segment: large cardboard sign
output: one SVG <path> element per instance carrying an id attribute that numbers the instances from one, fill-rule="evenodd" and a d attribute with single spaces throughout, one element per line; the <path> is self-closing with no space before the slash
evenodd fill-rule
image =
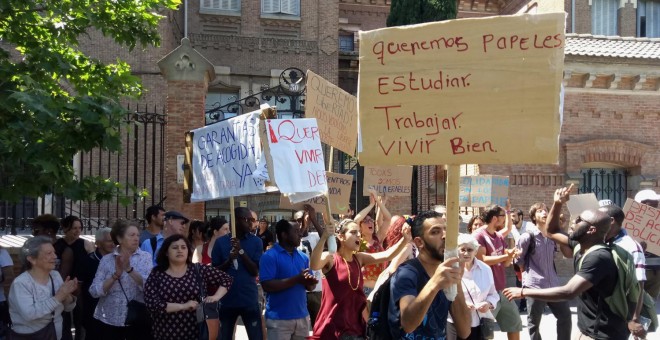
<path id="1" fill-rule="evenodd" d="M 273 163 L 273 169 L 276 185 L 282 193 L 324 193 L 328 190 L 325 169 L 325 165 L 318 126 L 315 118 L 305 119 L 266 119 L 266 129 L 269 148 Z"/>
<path id="2" fill-rule="evenodd" d="M 264 181 L 252 176 L 262 155 L 261 141 L 258 130 L 260 110 L 190 131 L 193 139 L 192 167 L 193 183 L 191 201 L 196 202 L 241 195 L 265 193 Z"/>
<path id="3" fill-rule="evenodd" d="M 364 170 L 363 193 L 365 197 L 369 195 L 368 189 L 372 189 L 376 191 L 381 195 L 392 196 L 410 196 L 412 191 L 411 183 L 412 181 L 412 166 L 384 166 L 380 167 L 376 166 L 365 166 Z"/>
<path id="4" fill-rule="evenodd" d="M 357 139 L 357 98 L 326 80 L 308 69 L 307 74 L 305 112 L 305 116 L 309 118 L 316 118 L 320 132 L 321 138 L 323 142 L 336 148 L 344 152 L 349 155 L 355 155 Z"/>
<path id="5" fill-rule="evenodd" d="M 572 219 L 577 218 L 583 211 L 588 210 L 599 209 L 600 206 L 596 197 L 594 193 L 584 193 L 586 194 L 571 195 L 569 200 L 566 203 L 566 204 Z"/>
<path id="6" fill-rule="evenodd" d="M 563 69 L 565 13 L 543 14 L 464 19 L 374 30 L 360 33 L 360 59 L 358 104 L 360 134 L 358 156 L 361 165 L 388 165 L 558 163 L 560 121 L 560 93 Z"/>
<path id="7" fill-rule="evenodd" d="M 326 176 L 328 185 L 328 193 L 330 197 L 330 209 L 332 214 L 342 214 L 346 212 L 348 208 L 353 180 L 353 176 L 329 172 L 326 172 Z M 326 199 L 324 195 L 319 196 L 294 204 L 292 204 L 288 198 L 282 195 L 280 199 L 280 208 L 285 209 L 302 210 L 304 204 L 310 204 L 318 212 L 324 212 L 326 208 Z"/>
<path id="8" fill-rule="evenodd" d="M 485 207 L 496 204 L 503 207 L 505 206 L 509 195 L 509 176 L 482 175 L 477 176 L 462 176 L 460 181 L 459 192 L 459 206 L 466 207 Z"/>
<path id="9" fill-rule="evenodd" d="M 639 242 L 645 242 L 647 245 L 647 251 L 656 255 L 660 255 L 660 210 L 644 204 L 637 202 L 632 199 L 628 198 L 624 206 L 623 210 L 625 214 L 623 225 L 629 235 Z"/>

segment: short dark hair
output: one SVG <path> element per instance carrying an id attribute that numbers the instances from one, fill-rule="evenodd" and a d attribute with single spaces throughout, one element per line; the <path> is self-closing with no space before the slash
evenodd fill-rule
<path id="1" fill-rule="evenodd" d="M 60 221 L 61 227 L 64 232 L 66 232 L 71 229 L 75 221 L 77 221 L 81 223 L 82 226 L 82 221 L 78 217 L 73 215 L 69 215 Z"/>
<path id="2" fill-rule="evenodd" d="M 293 226 L 292 227 L 292 223 L 285 219 L 280 219 L 275 225 L 276 235 L 278 240 L 281 240 L 281 234 L 286 233 L 288 234 L 291 230 Z"/>
<path id="3" fill-rule="evenodd" d="M 234 209 L 234 213 L 236 217 L 236 218 L 244 216 L 247 216 L 252 217 L 252 211 L 246 207 L 237 207 Z"/>
<path id="4" fill-rule="evenodd" d="M 113 242 L 115 245 L 119 245 L 119 238 L 123 238 L 125 235 L 128 228 L 135 225 L 130 223 L 126 220 L 121 219 L 117 219 L 112 225 L 110 234 Z"/>
<path id="5" fill-rule="evenodd" d="M 486 224 L 490 224 L 493 218 L 498 216 L 504 210 L 501 206 L 497 205 L 492 205 L 488 207 L 487 207 L 483 214 L 482 215 Z"/>
<path id="6" fill-rule="evenodd" d="M 180 240 L 184 240 L 186 244 L 188 250 L 187 259 L 186 261 L 188 265 L 192 264 L 192 256 L 193 252 L 192 247 L 190 243 L 187 238 L 179 234 L 175 234 L 170 236 L 164 240 L 160 248 L 157 253 L 156 258 L 156 269 L 162 272 L 166 271 L 169 267 L 169 260 L 167 256 L 168 249 L 171 244 Z"/>
<path id="7" fill-rule="evenodd" d="M 32 222 L 33 228 L 38 227 L 46 229 L 50 229 L 54 231 L 55 235 L 59 229 L 60 225 L 59 221 L 57 217 L 51 214 L 43 214 L 36 217 Z"/>
<path id="8" fill-rule="evenodd" d="M 188 239 L 192 242 L 193 238 L 193 234 L 195 230 L 202 233 L 202 234 L 204 238 L 208 227 L 206 222 L 199 220 L 193 220 L 190 224 L 189 228 L 189 232 Z"/>
<path id="9" fill-rule="evenodd" d="M 535 225 L 537 222 L 535 217 L 535 213 L 539 210 L 544 210 L 544 208 L 547 212 L 547 207 L 544 203 L 540 203 L 540 202 L 532 205 L 530 208 L 529 214 L 531 222 L 533 222 Z"/>
<path id="10" fill-rule="evenodd" d="M 166 210 L 160 205 L 152 205 L 146 209 L 145 216 L 146 222 L 147 220 L 147 224 L 151 223 L 152 216 L 157 215 L 162 211 L 164 212 Z"/>
<path id="11" fill-rule="evenodd" d="M 413 221 L 413 225 L 411 227 L 411 233 L 413 238 L 418 237 L 423 237 L 423 224 L 427 219 L 434 218 L 442 218 L 442 214 L 441 214 L 434 210 L 429 210 L 416 215 Z"/>
<path id="12" fill-rule="evenodd" d="M 614 219 L 618 226 L 622 226 L 623 222 L 625 218 L 625 215 L 623 211 L 619 206 L 615 204 L 611 204 L 611 205 L 604 206 L 599 209 L 600 210 L 606 213 L 610 217 Z"/>
<path id="13" fill-rule="evenodd" d="M 523 217 L 524 215 L 523 211 L 520 209 L 513 209 L 512 212 L 513 212 L 518 216 L 519 216 Z"/>
<path id="14" fill-rule="evenodd" d="M 209 222 L 209 231 L 216 231 L 221 229 L 224 224 L 228 223 L 228 221 L 223 217 L 213 217 Z"/>

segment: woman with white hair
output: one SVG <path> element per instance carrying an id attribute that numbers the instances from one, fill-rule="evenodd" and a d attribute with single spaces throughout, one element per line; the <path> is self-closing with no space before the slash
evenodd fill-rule
<path id="1" fill-rule="evenodd" d="M 481 319 L 489 319 L 494 321 L 494 316 L 491 311 L 494 310 L 499 300 L 499 296 L 496 290 L 492 272 L 489 266 L 475 257 L 479 244 L 471 234 L 465 234 L 461 233 L 458 237 L 458 248 L 459 256 L 464 265 L 464 272 L 462 280 L 462 288 L 467 306 L 470 308 L 472 317 L 471 330 L 470 336 L 465 339 L 474 340 L 478 340 L 485 339 L 480 327 Z M 450 315 L 449 314 L 447 325 L 447 340 L 463 339 L 458 337 Z"/>
<path id="2" fill-rule="evenodd" d="M 76 299 L 72 294 L 78 287 L 77 279 L 63 281 L 58 271 L 54 270 L 57 258 L 51 238 L 39 236 L 27 240 L 21 249 L 20 258 L 27 270 L 18 276 L 11 284 L 9 295 L 9 310 L 13 324 L 10 333 L 10 338 L 21 339 L 34 339 L 49 340 L 62 339 L 62 311 L 70 312 L 76 306 Z"/>

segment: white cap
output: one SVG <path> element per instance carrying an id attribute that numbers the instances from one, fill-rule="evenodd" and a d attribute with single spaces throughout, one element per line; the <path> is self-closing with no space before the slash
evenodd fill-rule
<path id="1" fill-rule="evenodd" d="M 660 200 L 660 196 L 653 190 L 649 189 L 639 191 L 635 196 L 634 199 L 635 201 L 640 203 L 643 201 L 649 200 L 653 200 L 657 201 Z"/>
<path id="2" fill-rule="evenodd" d="M 613 203 L 612 201 L 608 199 L 603 199 L 605 200 L 601 200 L 598 202 L 600 207 L 609 206 L 609 205 L 613 205 Z"/>

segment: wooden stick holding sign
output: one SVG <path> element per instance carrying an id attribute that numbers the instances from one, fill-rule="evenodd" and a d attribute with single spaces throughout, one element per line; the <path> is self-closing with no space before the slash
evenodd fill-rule
<path id="1" fill-rule="evenodd" d="M 459 221 L 458 222 L 459 210 L 459 198 L 460 176 L 460 165 L 447 165 L 446 208 L 446 220 L 445 247 L 444 258 L 446 259 L 459 256 L 457 248 Z M 457 294 L 457 285 L 452 285 L 443 291 L 449 301 L 453 301 Z M 455 263 L 454 266 L 458 267 L 459 263 Z"/>
<path id="2" fill-rule="evenodd" d="M 329 223 L 335 226 L 335 221 L 332 215 L 330 201 L 330 195 L 327 190 L 325 194 L 326 201 L 325 210 L 325 214 L 328 218 L 323 220 L 325 223 Z M 327 240 L 328 250 L 329 253 L 335 253 L 337 249 L 337 245 L 335 236 L 331 235 Z M 333 165 L 334 147 L 330 146 L 330 154 L 328 166 L 328 172 L 332 172 Z"/>
<path id="3" fill-rule="evenodd" d="M 236 224 L 235 205 L 234 198 L 232 195 L 229 199 L 230 207 L 230 226 L 232 235 L 232 239 L 237 237 L 236 230 Z M 238 263 L 237 259 L 234 259 L 233 262 L 234 269 L 238 270 Z"/>

